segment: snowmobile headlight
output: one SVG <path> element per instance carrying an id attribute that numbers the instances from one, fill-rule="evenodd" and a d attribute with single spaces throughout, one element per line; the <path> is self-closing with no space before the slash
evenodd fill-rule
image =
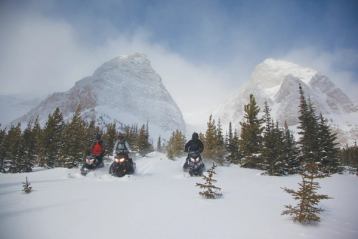
<path id="1" fill-rule="evenodd" d="M 190 158 L 191 162 L 194 162 L 192 163 L 196 162 L 196 159 L 195 158 Z"/>
<path id="2" fill-rule="evenodd" d="M 89 158 L 86 158 L 86 163 L 90 165 L 93 164 L 93 163 L 95 159 L 91 158 L 93 159 Z"/>
<path id="3" fill-rule="evenodd" d="M 118 163 L 123 163 L 125 160 L 125 158 L 115 158 L 115 162 Z"/>
<path id="4" fill-rule="evenodd" d="M 200 160 L 199 156 L 197 159 L 196 157 L 196 162 L 199 162 Z"/>

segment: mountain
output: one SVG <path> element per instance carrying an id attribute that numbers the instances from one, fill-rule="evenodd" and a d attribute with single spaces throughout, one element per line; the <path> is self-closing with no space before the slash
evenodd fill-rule
<path id="1" fill-rule="evenodd" d="M 0 95 L 0 123 L 3 127 L 4 126 L 8 124 L 13 120 L 21 116 L 26 113 L 31 109 L 34 107 L 41 101 L 40 98 L 30 96 L 22 95 Z"/>
<path id="2" fill-rule="evenodd" d="M 301 83 L 306 98 L 311 100 L 316 109 L 317 113 L 322 113 L 325 117 L 329 119 L 329 123 L 338 134 L 338 139 L 341 144 L 351 143 L 358 138 L 358 108 L 341 89 L 336 86 L 328 77 L 313 69 L 303 67 L 293 63 L 285 61 L 272 59 L 267 59 L 255 67 L 249 81 L 239 91 L 234 97 L 228 100 L 213 113 L 214 116 L 221 119 L 222 123 L 227 125 L 231 121 L 237 128 L 243 117 L 243 111 L 244 105 L 248 103 L 250 93 L 254 95 L 260 108 L 263 109 L 264 102 L 267 101 L 272 111 L 272 117 L 282 125 L 286 120 L 290 128 L 295 129 L 298 123 L 298 114 L 299 96 L 298 87 Z"/>
<path id="3" fill-rule="evenodd" d="M 52 113 L 57 106 L 63 113 L 65 119 L 71 117 L 79 104 L 81 107 L 82 117 L 87 120 L 95 120 L 100 124 L 115 122 L 120 125 L 143 124 L 148 122 L 151 136 L 156 137 L 160 135 L 167 138 L 171 132 L 177 129 L 185 131 L 185 123 L 181 112 L 169 93 L 164 86 L 160 77 L 151 66 L 150 62 L 146 56 L 138 53 L 130 55 L 117 57 L 105 63 L 96 70 L 92 76 L 86 77 L 76 82 L 74 86 L 68 91 L 59 93 L 55 93 L 49 96 L 33 109 L 29 112 L 15 121 L 26 122 L 39 115 L 41 122 L 46 121 L 48 114 Z"/>

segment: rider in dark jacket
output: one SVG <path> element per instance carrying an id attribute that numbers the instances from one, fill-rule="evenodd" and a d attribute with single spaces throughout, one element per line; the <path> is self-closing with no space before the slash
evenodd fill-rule
<path id="1" fill-rule="evenodd" d="M 192 135 L 192 139 L 188 141 L 185 145 L 185 149 L 184 150 L 185 152 L 196 151 L 200 153 L 201 154 L 203 152 L 204 148 L 204 146 L 202 142 L 199 138 L 199 136 L 195 131 Z M 185 163 L 183 167 L 186 168 L 188 166 L 189 154 L 188 156 Z M 201 160 L 201 156 L 199 156 L 200 158 Z"/>

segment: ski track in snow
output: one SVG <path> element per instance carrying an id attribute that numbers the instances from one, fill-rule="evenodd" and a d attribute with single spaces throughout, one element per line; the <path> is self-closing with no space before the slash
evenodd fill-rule
<path id="1" fill-rule="evenodd" d="M 325 209 L 321 216 L 321 223 L 314 225 L 302 225 L 295 223 L 288 217 L 280 215 L 285 205 L 295 203 L 290 195 L 282 191 L 281 186 L 297 189 L 300 176 L 274 177 L 260 175 L 261 171 L 242 168 L 235 166 L 217 168 L 216 185 L 223 188 L 223 197 L 216 200 L 205 200 L 198 195 L 199 189 L 194 184 L 203 180 L 199 177 L 191 177 L 181 169 L 185 158 L 180 158 L 174 161 L 168 160 L 163 154 L 153 153 L 145 157 L 136 159 L 137 170 L 135 174 L 119 178 L 108 175 L 109 161 L 105 162 L 105 167 L 83 176 L 79 173 L 79 169 L 68 169 L 60 168 L 45 170 L 37 169 L 34 173 L 12 174 L 0 174 L 0 238 L 9 239 L 20 239 L 25 238 L 48 239 L 73 238 L 77 239 L 114 238 L 184 238 L 188 239 L 193 238 L 269 238 L 312 239 L 325 238 L 354 239 L 358 238 L 358 209 L 356 205 L 358 177 L 351 175 L 335 175 L 320 181 L 321 188 L 320 193 L 325 193 L 335 199 L 321 201 L 320 206 Z M 29 194 L 21 193 L 22 183 L 27 175 L 34 191 Z"/>

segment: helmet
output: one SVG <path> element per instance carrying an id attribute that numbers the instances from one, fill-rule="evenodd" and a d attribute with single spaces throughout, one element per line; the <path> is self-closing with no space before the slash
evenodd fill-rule
<path id="1" fill-rule="evenodd" d="M 101 135 L 98 133 L 97 133 L 95 138 L 97 139 L 95 140 L 101 140 Z"/>
<path id="2" fill-rule="evenodd" d="M 192 139 L 194 140 L 198 140 L 199 138 L 199 137 L 198 133 L 194 132 L 192 135 Z"/>
<path id="3" fill-rule="evenodd" d="M 119 139 L 117 140 L 124 140 L 124 135 L 121 133 L 119 133 L 117 138 Z"/>

